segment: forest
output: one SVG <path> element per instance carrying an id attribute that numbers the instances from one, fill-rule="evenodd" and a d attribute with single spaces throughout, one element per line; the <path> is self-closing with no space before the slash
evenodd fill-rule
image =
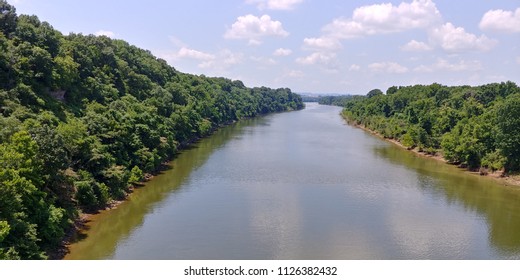
<path id="1" fill-rule="evenodd" d="M 378 89 L 371 90 L 366 96 L 357 96 L 349 99 L 341 104 L 344 108 L 342 115 L 350 122 L 376 132 L 384 137 L 397 140 L 408 149 L 416 149 L 421 152 L 441 155 L 449 162 L 484 174 L 491 172 L 500 171 L 504 175 L 516 173 L 520 170 L 520 88 L 514 83 L 509 81 L 478 86 L 446 86 L 438 84 L 406 86 L 402 87 L 392 86 L 384 93 Z"/>
<path id="2" fill-rule="evenodd" d="M 329 96 L 322 96 L 316 101 L 320 104 L 325 105 L 331 105 L 345 107 L 347 103 L 353 99 L 365 98 L 363 96 L 357 95 L 331 95 Z"/>
<path id="3" fill-rule="evenodd" d="M 104 36 L 74 34 L 64 35 L 36 16 L 17 15 L 15 7 L 4 0 L 0 0 L 0 259 L 46 259 L 58 248 L 80 213 L 101 210 L 112 201 L 122 199 L 149 174 L 156 172 L 181 149 L 190 143 L 209 134 L 219 127 L 239 120 L 273 112 L 302 109 L 304 105 L 300 96 L 286 88 L 272 89 L 264 87 L 248 88 L 240 81 L 181 73 L 147 51 L 131 45 L 122 40 L 114 40 Z"/>

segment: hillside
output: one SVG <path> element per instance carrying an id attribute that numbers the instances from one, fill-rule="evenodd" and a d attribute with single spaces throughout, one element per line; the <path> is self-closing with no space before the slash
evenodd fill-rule
<path id="1" fill-rule="evenodd" d="M 46 22 L 42 22 L 35 16 L 17 15 L 15 8 L 4 0 L 0 0 L 0 259 L 39 259 L 48 257 L 48 253 L 56 248 L 81 211 L 92 211 L 103 208 L 113 200 L 124 198 L 132 185 L 141 182 L 146 174 L 155 172 L 185 145 L 207 135 L 220 126 L 242 119 L 269 113 L 304 108 L 301 98 L 288 89 L 248 88 L 242 82 L 181 73 L 149 52 L 130 45 L 124 41 L 90 35 L 75 34 L 63 35 Z"/>
<path id="2" fill-rule="evenodd" d="M 385 94 L 380 90 L 373 90 L 365 97 L 358 97 L 347 102 L 343 114 L 347 120 L 377 132 L 384 137 L 397 140 L 406 147 L 432 154 L 439 153 L 449 162 L 483 173 L 501 171 L 506 174 L 518 172 L 520 168 L 520 89 L 513 81 L 479 86 L 444 86 L 439 84 L 398 87 L 390 87 Z"/>

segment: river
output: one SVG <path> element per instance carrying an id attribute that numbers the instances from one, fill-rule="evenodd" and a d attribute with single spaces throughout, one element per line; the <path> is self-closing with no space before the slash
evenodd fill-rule
<path id="1" fill-rule="evenodd" d="M 308 103 L 305 110 L 270 115 L 239 122 L 224 128 L 179 154 L 166 171 L 135 191 L 129 198 L 115 209 L 95 215 L 87 225 L 88 229 L 71 248 L 65 259 L 395 259 L 520 259 L 520 189 L 504 185 L 492 179 L 475 175 L 435 160 L 421 157 L 346 124 L 339 115 L 341 108 Z"/>

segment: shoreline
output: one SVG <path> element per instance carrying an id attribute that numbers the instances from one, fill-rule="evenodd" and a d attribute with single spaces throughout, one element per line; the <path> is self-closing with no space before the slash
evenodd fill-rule
<path id="1" fill-rule="evenodd" d="M 113 200 L 108 203 L 102 208 L 94 209 L 90 212 L 79 212 L 77 217 L 74 220 L 71 226 L 58 246 L 51 251 L 48 251 L 49 260 L 63 260 L 70 251 L 70 245 L 80 240 L 84 234 L 85 235 L 88 230 L 88 223 L 92 221 L 92 218 L 104 212 L 116 209 L 121 204 L 127 201 L 132 194 L 135 188 L 145 187 L 146 182 L 151 180 L 162 172 L 178 155 L 187 149 L 192 145 L 212 135 L 220 129 L 234 124 L 240 121 L 259 117 L 263 117 L 272 114 L 296 111 L 305 109 L 305 105 L 302 109 L 294 109 L 278 112 L 272 112 L 265 114 L 259 114 L 253 117 L 245 117 L 239 120 L 229 121 L 211 128 L 206 134 L 192 138 L 183 143 L 180 144 L 176 153 L 169 159 L 162 164 L 161 167 L 156 170 L 152 173 L 146 173 L 143 180 L 135 185 L 130 186 L 128 191 L 122 199 L 118 200 Z"/>
<path id="2" fill-rule="evenodd" d="M 121 204 L 128 201 L 134 190 L 137 188 L 145 187 L 146 182 L 152 180 L 164 170 L 177 156 L 192 145 L 203 139 L 208 137 L 215 133 L 218 130 L 224 127 L 234 124 L 239 121 L 234 120 L 214 127 L 209 130 L 207 134 L 190 139 L 185 142 L 180 144 L 176 153 L 169 159 L 161 164 L 161 167 L 156 170 L 152 173 L 145 173 L 142 181 L 133 185 L 128 188 L 128 191 L 122 199 L 116 200 L 115 199 L 107 203 L 104 207 L 100 207 L 91 211 L 85 211 L 81 210 L 78 215 L 74 220 L 70 228 L 66 233 L 59 246 L 52 251 L 48 252 L 49 260 L 63 260 L 70 251 L 70 245 L 80 240 L 84 234 L 88 231 L 88 223 L 92 221 L 92 218 L 104 212 L 116 209 Z"/>
<path id="3" fill-rule="evenodd" d="M 368 128 L 364 126 L 352 123 L 346 118 L 342 114 L 341 117 L 345 120 L 347 124 L 353 127 L 358 128 L 375 136 L 387 142 L 389 142 L 403 149 L 411 152 L 418 156 L 435 160 L 442 162 L 446 164 L 456 166 L 456 165 L 448 162 L 442 155 L 438 154 L 433 155 L 420 151 L 416 148 L 410 149 L 406 147 L 396 139 L 390 138 L 386 138 L 379 133 Z M 503 173 L 498 171 L 482 174 L 478 171 L 472 171 L 466 168 L 460 168 L 459 166 L 459 170 L 472 175 L 486 177 L 494 180 L 502 185 L 516 187 L 520 187 L 520 175 L 503 175 Z"/>
<path id="4" fill-rule="evenodd" d="M 117 208 L 121 204 L 128 200 L 128 198 L 132 193 L 135 187 L 131 187 L 128 192 L 123 199 L 119 200 L 113 200 L 107 204 L 104 208 L 100 208 L 95 210 L 91 212 L 80 212 L 73 222 L 70 228 L 66 233 L 64 237 L 59 246 L 52 251 L 48 252 L 48 260 L 63 260 L 70 251 L 69 246 L 74 243 L 80 240 L 85 233 L 88 229 L 88 223 L 92 221 L 92 217 L 98 215 L 103 212 L 112 210 Z"/>

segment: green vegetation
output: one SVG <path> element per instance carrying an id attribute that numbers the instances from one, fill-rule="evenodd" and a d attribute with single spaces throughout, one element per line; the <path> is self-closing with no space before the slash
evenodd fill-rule
<path id="1" fill-rule="evenodd" d="M 493 171 L 515 172 L 520 170 L 520 88 L 512 82 L 504 82 L 473 87 L 469 86 L 446 87 L 439 84 L 400 87 L 390 87 L 384 95 L 381 90 L 373 90 L 366 96 L 354 98 L 345 104 L 343 115 L 349 121 L 379 133 L 384 137 L 398 140 L 406 147 L 432 154 L 440 152 L 447 161 L 475 170 L 483 168 Z"/>
<path id="2" fill-rule="evenodd" d="M 156 172 L 164 162 L 172 158 L 182 146 L 208 134 L 218 127 L 238 120 L 263 114 L 304 108 L 301 98 L 288 89 L 246 88 L 242 82 L 221 78 L 211 78 L 180 73 L 147 51 L 140 49 L 121 40 L 77 34 L 65 36 L 35 16 L 17 15 L 14 7 L 0 0 L 0 259 L 39 259 L 48 257 L 48 253 L 58 246 L 80 211 L 92 211 L 105 207 L 111 200 L 124 198 L 131 186 L 140 182 L 146 174 Z"/>
<path id="3" fill-rule="evenodd" d="M 318 103 L 324 105 L 330 105 L 339 106 L 343 107 L 347 105 L 347 103 L 354 99 L 359 98 L 363 98 L 359 96 L 349 95 L 340 95 L 338 96 L 323 96 L 319 98 Z"/>
<path id="4" fill-rule="evenodd" d="M 307 95 L 300 93 L 298 94 L 302 97 L 302 101 L 305 102 L 318 102 L 320 98 L 320 97 L 317 96 Z"/>

